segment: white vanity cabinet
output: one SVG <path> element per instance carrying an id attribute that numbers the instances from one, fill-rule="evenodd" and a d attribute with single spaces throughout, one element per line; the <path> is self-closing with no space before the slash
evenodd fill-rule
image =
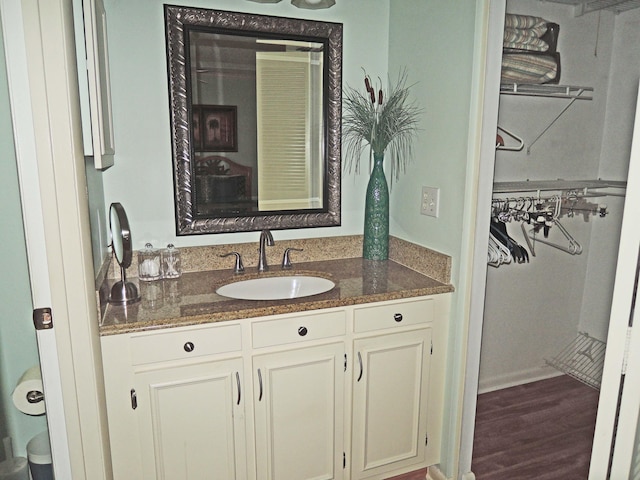
<path id="1" fill-rule="evenodd" d="M 377 303 L 160 330 L 102 336 L 102 344 L 114 479 L 244 479 L 277 480 L 386 478 L 438 462 L 449 294 Z"/>
<path id="2" fill-rule="evenodd" d="M 343 449 L 344 396 L 344 361 L 345 347 L 343 342 L 256 356 L 253 363 L 256 374 L 254 381 L 255 440 L 256 444 L 256 470 L 258 479 L 343 479 Z"/>
<path id="3" fill-rule="evenodd" d="M 192 365 L 143 371 L 135 374 L 133 385 L 137 394 L 138 424 L 142 465 L 142 478 L 185 479 L 246 478 L 244 455 L 239 455 L 244 449 L 245 442 L 244 407 L 242 396 L 243 362 L 241 357 L 227 360 L 209 361 Z"/>
<path id="4" fill-rule="evenodd" d="M 114 475 L 115 479 L 247 479 L 245 410 L 246 406 L 241 326 L 237 324 L 203 328 L 170 329 L 157 332 L 102 337 L 102 342 L 107 403 Z"/>
<path id="5" fill-rule="evenodd" d="M 351 479 L 388 478 L 388 473 L 395 472 L 400 468 L 417 469 L 427 465 L 427 412 L 430 407 L 429 394 L 430 369 L 432 350 L 433 299 L 357 308 L 354 314 L 354 359 L 352 391 L 353 398 Z"/>
<path id="6" fill-rule="evenodd" d="M 258 480 L 293 479 L 322 479 L 331 480 L 343 478 L 344 438 L 344 417 L 346 312 L 342 309 L 333 311 L 290 316 L 264 321 L 257 321 L 252 324 L 254 395 L 256 462 L 256 472 Z"/>

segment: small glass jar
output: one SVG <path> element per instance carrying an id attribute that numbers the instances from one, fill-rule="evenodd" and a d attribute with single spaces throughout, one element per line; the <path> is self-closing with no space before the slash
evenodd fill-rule
<path id="1" fill-rule="evenodd" d="M 139 279 L 142 281 L 152 281 L 162 279 L 161 262 L 161 254 L 159 250 L 153 248 L 152 243 L 147 243 L 144 250 L 141 250 L 138 254 L 138 267 Z"/>
<path id="2" fill-rule="evenodd" d="M 166 249 L 163 250 L 162 254 L 162 258 L 163 278 L 170 279 L 176 278 L 180 277 L 182 272 L 181 265 L 181 260 L 180 251 L 172 244 L 168 244 Z"/>

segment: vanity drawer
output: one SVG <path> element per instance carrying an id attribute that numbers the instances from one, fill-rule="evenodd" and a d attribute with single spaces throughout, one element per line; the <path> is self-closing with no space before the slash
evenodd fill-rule
<path id="1" fill-rule="evenodd" d="M 423 299 L 419 300 L 403 302 L 388 305 L 372 306 L 354 309 L 354 330 L 356 333 L 396 327 L 423 324 L 433 321 L 434 313 L 434 304 L 433 299 Z"/>
<path id="2" fill-rule="evenodd" d="M 253 347 L 258 348 L 320 339 L 346 335 L 346 312 L 340 311 L 327 313 L 313 314 L 254 323 L 252 327 Z"/>
<path id="3" fill-rule="evenodd" d="M 173 330 L 161 333 L 150 333 L 131 337 L 131 347 L 132 363 L 135 365 L 196 357 L 206 355 L 211 355 L 242 350 L 241 325 L 230 325 L 180 330 Z"/>

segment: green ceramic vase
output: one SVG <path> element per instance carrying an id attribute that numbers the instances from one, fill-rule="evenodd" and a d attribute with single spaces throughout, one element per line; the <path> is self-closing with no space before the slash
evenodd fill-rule
<path id="1" fill-rule="evenodd" d="M 387 181 L 383 169 L 384 154 L 374 154 L 374 165 L 367 188 L 366 194 L 364 227 L 363 258 L 369 260 L 387 260 L 389 248 L 389 193 Z"/>

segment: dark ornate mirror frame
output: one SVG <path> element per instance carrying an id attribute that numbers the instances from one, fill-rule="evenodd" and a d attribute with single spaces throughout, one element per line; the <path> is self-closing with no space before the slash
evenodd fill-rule
<path id="1" fill-rule="evenodd" d="M 166 41 L 169 83 L 176 220 L 176 234 L 181 235 L 249 231 L 268 229 L 284 229 L 333 226 L 340 225 L 341 151 L 342 44 L 342 24 L 186 7 L 165 5 Z M 211 27 L 217 31 L 267 36 L 273 38 L 281 35 L 285 38 L 312 39 L 323 42 L 328 46 L 325 79 L 324 101 L 325 121 L 324 149 L 325 153 L 325 206 L 322 210 L 298 211 L 284 213 L 274 212 L 249 216 L 201 218 L 194 215 L 195 197 L 193 186 L 194 182 L 190 128 L 190 104 L 184 32 L 188 26 Z"/>

